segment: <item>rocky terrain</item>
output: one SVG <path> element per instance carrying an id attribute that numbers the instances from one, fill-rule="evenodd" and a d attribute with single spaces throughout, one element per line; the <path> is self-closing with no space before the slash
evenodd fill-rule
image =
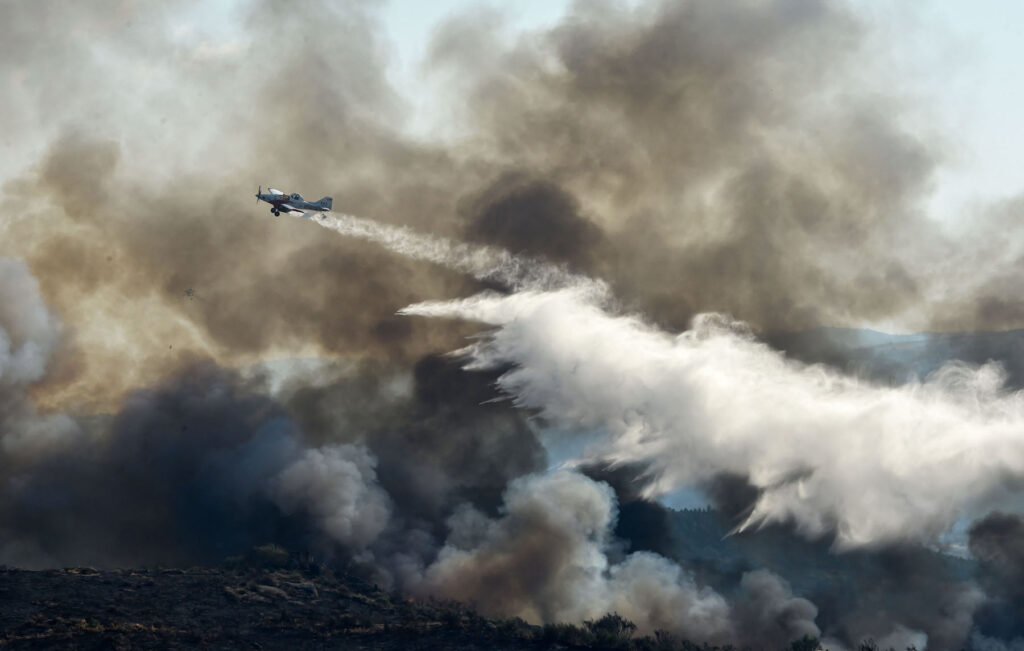
<path id="1" fill-rule="evenodd" d="M 272 544 L 227 560 L 222 567 L 123 569 L 66 568 L 34 571 L 0 566 L 0 649 L 84 648 L 89 649 L 335 649 L 609 649 L 714 651 L 715 647 L 697 645 L 663 632 L 650 636 L 638 636 L 634 625 L 614 614 L 581 625 L 561 624 L 534 627 L 518 619 L 487 619 L 463 604 L 449 601 L 417 600 L 386 592 L 349 569 L 299 558 Z M 826 543 L 804 543 L 783 532 L 770 530 L 727 537 L 728 526 L 716 511 L 659 511 L 667 520 L 661 532 L 666 554 L 694 568 L 700 579 L 727 593 L 737 574 L 752 567 L 770 567 L 806 594 L 843 611 L 857 612 L 864 604 L 848 598 L 832 604 L 824 597 L 837 591 L 870 594 L 873 601 L 897 609 L 914 595 L 903 595 L 899 586 L 879 579 L 879 563 L 889 568 L 908 559 L 860 554 L 830 555 Z M 974 570 L 970 562 L 938 553 L 917 551 L 907 571 L 923 569 L 949 583 L 964 582 Z M 794 642 L 788 649 L 810 651 L 818 648 L 817 640 L 806 639 Z M 857 575 L 874 588 L 857 590 L 852 582 Z M 632 506 L 626 503 L 622 517 L 629 519 Z M 866 643 L 861 649 L 878 648 Z"/>
<path id="2" fill-rule="evenodd" d="M 638 636 L 634 624 L 614 614 L 580 624 L 529 625 L 520 619 L 486 619 L 460 603 L 429 600 L 419 601 L 389 594 L 353 575 L 316 564 L 298 564 L 283 555 L 280 563 L 229 562 L 224 568 L 105 570 L 86 568 L 33 571 L 0 566 L 0 649 L 411 649 L 488 650 L 507 651 L 531 649 L 617 649 L 627 651 L 732 651 L 732 647 L 700 646 L 661 631 L 651 636 Z M 815 651 L 818 641 L 807 638 L 793 642 L 788 651 Z"/>
<path id="3" fill-rule="evenodd" d="M 88 568 L 36 571 L 0 568 L 0 648 L 23 649 L 62 648 L 111 649 L 152 648 L 175 649 L 207 648 L 212 649 L 515 649 L 540 648 L 533 638 L 540 629 L 517 622 L 490 622 L 455 604 L 404 600 L 388 595 L 370 584 L 326 570 L 245 567 L 230 569 L 169 569 L 100 571 Z"/>

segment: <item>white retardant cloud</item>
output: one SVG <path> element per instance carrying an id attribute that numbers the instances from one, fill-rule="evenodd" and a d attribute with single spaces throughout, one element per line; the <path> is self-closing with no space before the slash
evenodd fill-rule
<path id="1" fill-rule="evenodd" d="M 647 494 L 657 494 L 706 481 L 724 472 L 745 476 L 761 493 L 744 527 L 790 520 L 809 537 L 835 533 L 837 546 L 847 548 L 909 540 L 930 540 L 947 530 L 962 513 L 1011 492 L 1024 478 L 1024 396 L 1003 389 L 1003 374 L 998 366 L 948 365 L 924 382 L 895 387 L 876 386 L 821 367 L 797 364 L 751 337 L 745 327 L 720 315 L 697 316 L 691 329 L 677 336 L 657 329 L 635 317 L 612 314 L 572 288 L 553 292 L 525 292 L 507 296 L 481 296 L 459 301 L 417 304 L 405 310 L 406 314 L 472 319 L 498 327 L 487 338 L 466 350 L 474 367 L 513 366 L 498 382 L 520 407 L 536 410 L 542 419 L 558 427 L 604 432 L 603 442 L 589 453 L 614 462 L 649 463 L 654 477 Z"/>

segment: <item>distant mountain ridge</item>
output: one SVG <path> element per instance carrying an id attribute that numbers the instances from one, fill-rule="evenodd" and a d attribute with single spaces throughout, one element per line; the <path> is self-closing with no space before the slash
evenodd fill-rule
<path id="1" fill-rule="evenodd" d="M 836 553 L 830 549 L 831 540 L 807 541 L 786 527 L 771 527 L 731 534 L 733 527 L 721 513 L 711 509 L 669 510 L 668 520 L 672 545 L 669 554 L 683 564 L 703 568 L 710 583 L 720 582 L 714 575 L 728 576 L 754 569 L 766 568 L 786 578 L 798 594 L 811 595 L 824 588 L 833 589 L 840 574 L 869 574 L 881 553 L 873 551 Z M 915 546 L 906 548 L 924 558 L 955 580 L 966 580 L 972 575 L 975 565 L 974 561 Z"/>
<path id="2" fill-rule="evenodd" d="M 830 327 L 821 327 L 790 333 L 765 335 L 764 341 L 773 347 L 802 362 L 826 364 L 857 376 L 896 385 L 911 379 L 923 379 L 949 362 L 956 360 L 978 366 L 991 361 L 999 362 L 1006 370 L 1008 387 L 1015 389 L 1024 388 L 1024 329 L 985 332 L 925 333 L 895 335 L 868 329 Z"/>

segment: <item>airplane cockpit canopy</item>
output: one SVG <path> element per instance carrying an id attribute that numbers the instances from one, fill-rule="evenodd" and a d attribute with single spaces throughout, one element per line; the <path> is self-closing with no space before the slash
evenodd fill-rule
<path id="1" fill-rule="evenodd" d="M 291 196 L 291 199 L 296 200 L 301 200 L 301 196 L 297 193 L 293 193 Z"/>

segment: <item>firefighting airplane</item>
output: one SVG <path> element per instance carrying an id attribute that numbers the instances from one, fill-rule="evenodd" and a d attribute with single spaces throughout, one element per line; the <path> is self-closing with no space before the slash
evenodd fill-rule
<path id="1" fill-rule="evenodd" d="M 262 193 L 262 185 L 256 194 L 257 202 L 264 201 L 271 204 L 271 213 L 276 216 L 283 212 L 295 212 L 302 214 L 306 211 L 324 212 L 332 210 L 332 197 L 325 197 L 315 202 L 306 201 L 298 193 L 288 194 L 269 187 L 266 193 Z"/>

